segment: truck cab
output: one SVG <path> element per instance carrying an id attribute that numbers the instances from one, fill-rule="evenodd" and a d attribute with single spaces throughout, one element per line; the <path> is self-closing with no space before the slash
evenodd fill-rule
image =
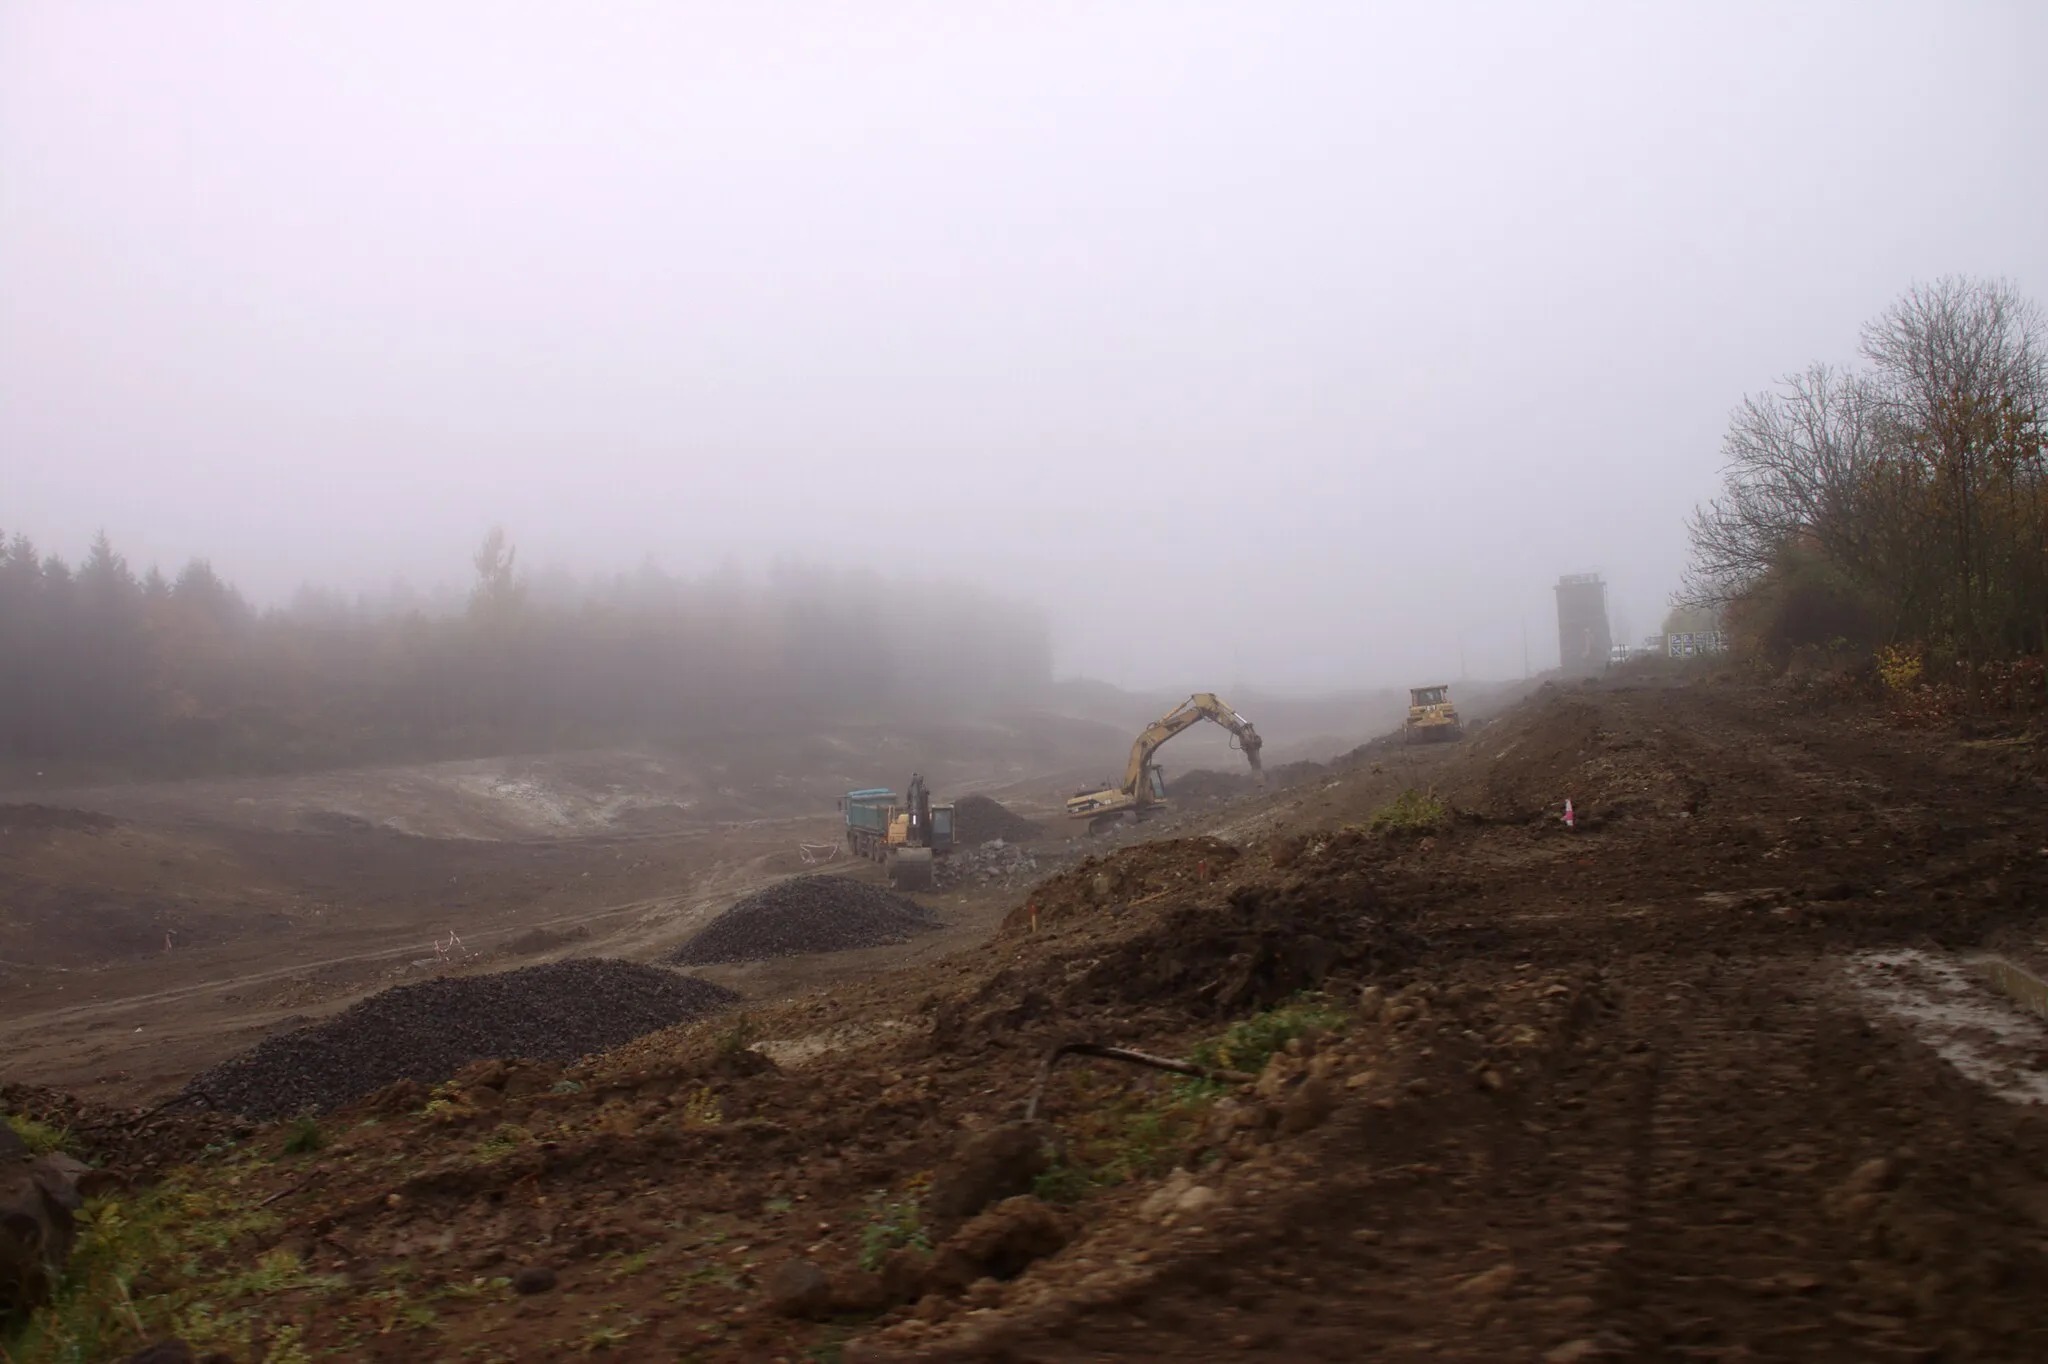
<path id="1" fill-rule="evenodd" d="M 860 857 L 883 863 L 891 849 L 904 847 L 910 843 L 911 812 L 909 799 L 888 788 L 866 788 L 846 793 L 837 803 L 844 815 L 847 849 Z M 935 857 L 949 854 L 955 843 L 955 805 L 949 802 L 929 804 L 930 820 L 926 845 Z"/>

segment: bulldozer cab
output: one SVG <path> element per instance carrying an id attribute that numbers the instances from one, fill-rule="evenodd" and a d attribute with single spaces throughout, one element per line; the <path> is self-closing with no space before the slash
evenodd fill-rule
<path id="1" fill-rule="evenodd" d="M 1404 728 L 1410 742 L 1452 740 L 1462 735 L 1462 723 L 1455 707 L 1450 701 L 1448 684 L 1410 688 L 1411 702 Z"/>

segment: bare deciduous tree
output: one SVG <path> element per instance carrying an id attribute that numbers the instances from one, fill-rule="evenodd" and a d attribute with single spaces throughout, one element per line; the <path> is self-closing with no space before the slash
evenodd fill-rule
<path id="1" fill-rule="evenodd" d="M 2041 311 L 2007 283 L 1946 279 L 1912 289 L 1863 331 L 1864 372 L 1848 373 L 1817 365 L 1743 404 L 1730 419 L 1723 492 L 1689 523 L 1694 554 L 1683 597 L 1693 603 L 1755 602 L 1817 578 L 1856 595 L 1888 637 L 1922 641 L 1962 662 L 1973 685 L 1977 665 L 2001 654 L 2041 650 L 2048 640 L 2048 478 L 2044 478 L 2044 412 L 2048 412 L 2048 349 Z"/>

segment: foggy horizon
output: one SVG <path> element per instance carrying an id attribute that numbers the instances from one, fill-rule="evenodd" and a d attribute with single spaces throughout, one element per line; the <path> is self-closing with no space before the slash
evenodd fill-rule
<path id="1" fill-rule="evenodd" d="M 1952 273 L 1999 277 L 2048 302 L 2048 195 L 2026 171 L 2048 148 L 2048 105 L 2028 93 L 2048 11 L 2014 5 L 1449 8 L 1362 15 L 1343 7 L 1048 6 L 999 12 L 904 4 L 737 14 L 702 8 L 166 4 L 138 10 L 20 2 L 0 11 L 0 523 L 75 563 L 100 529 L 138 568 L 203 558 L 259 604 L 283 604 L 304 584 L 345 591 L 466 589 L 475 544 L 502 523 L 532 572 L 630 573 L 648 558 L 682 577 L 785 560 L 963 582 L 1042 607 L 1053 625 L 1054 671 L 1140 690 L 1328 690 L 1521 675 L 1557 662 L 1552 586 L 1563 573 L 1602 572 L 1617 643 L 1657 630 L 1688 557 L 1684 517 L 1715 491 L 1729 411 L 1809 361 L 1854 362 L 1860 326 L 1913 283 Z"/>

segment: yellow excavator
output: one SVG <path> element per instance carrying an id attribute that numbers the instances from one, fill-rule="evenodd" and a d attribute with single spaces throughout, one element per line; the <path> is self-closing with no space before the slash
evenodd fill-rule
<path id="1" fill-rule="evenodd" d="M 1162 774 L 1152 761 L 1159 748 L 1176 735 L 1206 718 L 1230 731 L 1233 736 L 1232 746 L 1243 751 L 1254 773 L 1262 774 L 1259 752 L 1263 742 L 1251 722 L 1213 694 L 1197 693 L 1145 729 L 1132 746 L 1123 783 L 1119 787 L 1080 791 L 1065 801 L 1068 818 L 1090 820 L 1090 833 L 1098 832 L 1127 816 L 1142 820 L 1157 812 L 1167 799 Z"/>

